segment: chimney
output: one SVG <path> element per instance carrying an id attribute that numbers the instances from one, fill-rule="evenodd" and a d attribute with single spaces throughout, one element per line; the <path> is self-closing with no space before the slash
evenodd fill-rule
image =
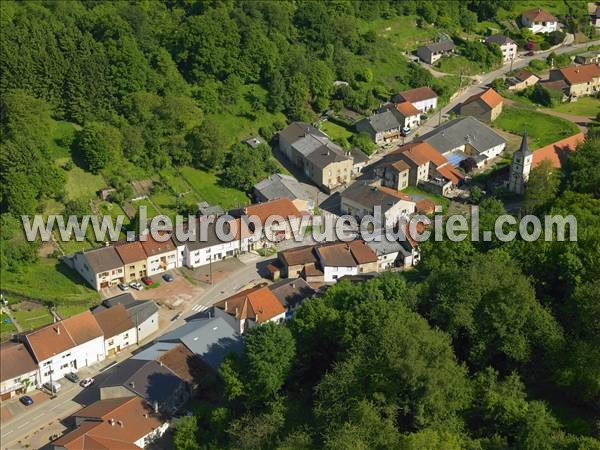
<path id="1" fill-rule="evenodd" d="M 57 326 L 55 329 L 57 335 L 60 335 L 60 326 Z"/>
<path id="2" fill-rule="evenodd" d="M 144 413 L 144 416 L 147 420 L 149 417 L 148 413 Z"/>
<path id="3" fill-rule="evenodd" d="M 224 310 L 227 311 L 227 300 L 225 300 L 224 305 Z"/>
<path id="4" fill-rule="evenodd" d="M 135 388 L 135 382 L 132 381 L 130 382 L 131 388 Z"/>
<path id="5" fill-rule="evenodd" d="M 122 429 L 124 426 L 124 422 L 120 420 L 118 420 L 117 423 Z"/>
<path id="6" fill-rule="evenodd" d="M 159 405 L 157 401 L 155 401 L 154 404 L 154 411 L 157 415 L 159 411 Z"/>
<path id="7" fill-rule="evenodd" d="M 295 288 L 295 282 L 292 282 L 291 287 L 294 288 Z"/>
<path id="8" fill-rule="evenodd" d="M 110 418 L 108 422 L 111 426 L 114 426 L 114 422 L 115 422 L 113 418 Z"/>

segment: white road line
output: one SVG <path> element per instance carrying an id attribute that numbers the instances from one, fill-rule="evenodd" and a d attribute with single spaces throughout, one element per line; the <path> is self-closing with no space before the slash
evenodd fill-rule
<path id="1" fill-rule="evenodd" d="M 24 423 L 19 426 L 15 428 L 19 429 L 24 428 L 24 427 L 29 426 L 29 423 Z"/>
<path id="2" fill-rule="evenodd" d="M 199 312 L 203 311 L 208 308 L 208 306 L 199 304 L 192 306 L 192 310 L 195 311 Z"/>
<path id="3" fill-rule="evenodd" d="M 6 433 L 3 435 L 2 434 L 2 438 L 4 438 L 10 434 L 14 432 L 14 430 L 12 431 L 10 431 Z"/>

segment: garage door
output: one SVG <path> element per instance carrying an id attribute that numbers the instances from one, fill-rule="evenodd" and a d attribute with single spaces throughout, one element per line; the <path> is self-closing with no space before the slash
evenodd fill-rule
<path id="1" fill-rule="evenodd" d="M 100 286 L 102 288 L 106 288 L 110 285 L 109 284 L 106 280 L 106 282 L 102 282 Z"/>

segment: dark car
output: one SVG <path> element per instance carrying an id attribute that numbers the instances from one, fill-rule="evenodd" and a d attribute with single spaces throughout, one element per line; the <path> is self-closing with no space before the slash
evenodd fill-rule
<path id="1" fill-rule="evenodd" d="M 165 274 L 161 277 L 167 282 L 172 282 L 174 279 L 174 277 L 170 274 Z"/>
<path id="2" fill-rule="evenodd" d="M 525 56 L 530 57 L 530 56 L 534 56 L 535 53 L 532 51 L 528 51 L 530 52 L 527 52 Z"/>
<path id="3" fill-rule="evenodd" d="M 28 406 L 32 404 L 33 404 L 33 399 L 29 396 L 26 395 L 19 398 L 19 400 L 23 405 Z"/>
<path id="4" fill-rule="evenodd" d="M 67 373 L 65 376 L 65 378 L 74 383 L 78 383 L 80 380 L 80 379 L 77 374 L 76 374 L 72 372 L 71 373 Z"/>
<path id="5" fill-rule="evenodd" d="M 151 278 L 147 277 L 142 277 L 141 281 L 146 285 L 149 286 L 153 284 L 153 280 Z"/>

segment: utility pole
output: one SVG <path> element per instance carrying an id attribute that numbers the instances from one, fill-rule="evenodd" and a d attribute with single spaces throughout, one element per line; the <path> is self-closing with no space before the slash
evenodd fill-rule
<path id="1" fill-rule="evenodd" d="M 213 284 L 212 271 L 212 251 L 211 254 L 209 256 L 209 281 L 211 285 Z"/>

